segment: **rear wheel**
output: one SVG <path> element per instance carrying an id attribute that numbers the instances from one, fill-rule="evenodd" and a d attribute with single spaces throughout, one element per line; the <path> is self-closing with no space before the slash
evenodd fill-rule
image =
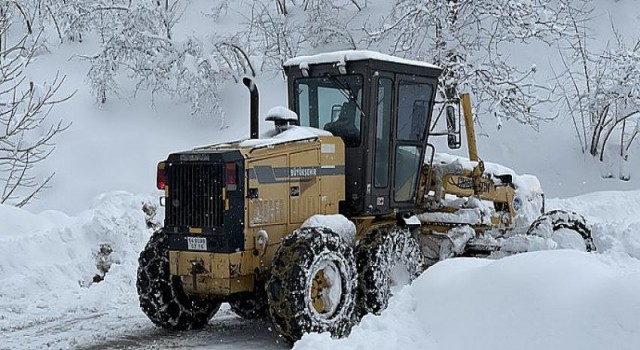
<path id="1" fill-rule="evenodd" d="M 557 210 L 553 210 L 542 215 L 531 224 L 527 234 L 539 236 L 545 238 L 551 238 L 557 245 L 559 249 L 573 249 L 584 250 L 588 252 L 597 251 L 591 233 L 591 229 L 582 215 L 576 213 L 571 211 Z"/>
<path id="2" fill-rule="evenodd" d="M 315 332 L 328 332 L 335 337 L 340 337 L 348 334 L 354 322 L 354 310 L 355 306 L 354 295 L 357 284 L 356 270 L 352 247 L 336 233 L 326 228 L 301 228 L 284 238 L 272 262 L 271 274 L 266 287 L 271 321 L 279 334 L 290 343 L 296 342 L 304 333 Z"/>
<path id="3" fill-rule="evenodd" d="M 185 294 L 179 277 L 170 275 L 169 268 L 167 235 L 158 230 L 151 238 L 140 255 L 136 283 L 141 309 L 153 323 L 166 329 L 182 330 L 200 328 L 207 324 L 209 319 L 218 311 L 221 303 L 217 301 L 212 301 L 204 298 L 190 297 Z"/>
<path id="4" fill-rule="evenodd" d="M 356 249 L 356 258 L 358 269 L 359 282 L 358 291 L 358 313 L 360 317 L 368 313 L 378 314 L 387 307 L 389 298 L 404 286 L 409 284 L 425 270 L 427 265 L 418 241 L 412 236 L 408 229 L 404 229 L 396 226 L 385 226 L 371 230 L 359 243 Z"/>

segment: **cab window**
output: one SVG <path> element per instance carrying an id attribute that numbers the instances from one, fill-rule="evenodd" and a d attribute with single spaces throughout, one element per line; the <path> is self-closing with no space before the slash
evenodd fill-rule
<path id="1" fill-rule="evenodd" d="M 400 81 L 399 86 L 398 112 L 397 123 L 397 140 L 416 141 L 423 140 L 426 130 L 427 115 L 432 94 L 432 87 L 430 84 L 405 81 Z"/>
<path id="2" fill-rule="evenodd" d="M 313 127 L 326 130 L 343 139 L 347 147 L 359 146 L 361 141 L 362 103 L 362 75 L 345 75 L 343 76 L 333 76 L 300 78 L 295 81 L 295 91 L 297 92 L 296 107 L 299 118 L 300 125 Z"/>

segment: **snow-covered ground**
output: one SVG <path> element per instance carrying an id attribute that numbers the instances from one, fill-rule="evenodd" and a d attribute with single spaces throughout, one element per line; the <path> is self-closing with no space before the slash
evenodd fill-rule
<path id="1" fill-rule="evenodd" d="M 407 348 L 458 349 L 640 349 L 640 227 L 640 191 L 599 192 L 573 198 L 548 200 L 549 209 L 562 208 L 582 212 L 593 226 L 595 240 L 600 251 L 592 254 L 565 250 L 526 253 L 497 260 L 458 258 L 438 263 L 391 299 L 389 308 L 380 316 L 366 316 L 347 339 L 333 340 L 326 334 L 307 335 L 294 346 L 298 349 L 384 349 Z M 82 348 L 87 349 L 123 348 L 204 348 L 223 349 L 252 348 L 287 348 L 265 321 L 243 321 L 224 306 L 204 330 L 185 332 L 170 332 L 155 327 L 139 309 L 135 287 L 137 257 L 150 235 L 141 206 L 151 198 L 116 191 L 99 197 L 92 208 L 72 218 L 54 210 L 35 215 L 25 210 L 0 205 L 0 349 Z M 100 245 L 107 243 L 113 248 L 111 269 L 101 283 L 90 283 L 97 271 L 96 258 Z"/>
<path id="2" fill-rule="evenodd" d="M 638 321 L 640 302 L 636 296 L 640 286 L 640 261 L 621 253 L 590 254 L 567 250 L 521 254 L 495 261 L 465 258 L 445 261 L 435 265 L 391 300 L 389 308 L 380 316 L 366 316 L 348 339 L 332 340 L 326 334 L 308 335 L 296 344 L 296 349 L 525 349 L 637 349 L 640 345 L 640 325 Z"/>

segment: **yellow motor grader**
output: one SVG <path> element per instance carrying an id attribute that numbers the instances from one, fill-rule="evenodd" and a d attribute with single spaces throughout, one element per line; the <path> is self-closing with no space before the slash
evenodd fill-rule
<path id="1" fill-rule="evenodd" d="M 382 311 L 397 287 L 409 283 L 434 262 L 456 256 L 484 256 L 526 251 L 535 243 L 537 248 L 552 248 L 567 242 L 588 251 L 595 249 L 588 226 L 580 215 L 557 210 L 527 221 L 528 216 L 543 214 L 544 200 L 535 177 L 518 177 L 509 170 L 481 162 L 476 151 L 469 95 L 462 95 L 459 101 L 450 101 L 432 121 L 440 67 L 368 51 L 342 51 L 290 59 L 284 66 L 288 83 L 288 108 L 273 108 L 266 117 L 275 124 L 266 137 L 259 138 L 258 88 L 250 78 L 243 79 L 251 94 L 251 139 L 175 152 L 158 164 L 158 188 L 164 191 L 161 201 L 165 208 L 165 225 L 154 234 L 140 256 L 137 285 L 141 308 L 156 325 L 172 329 L 202 328 L 225 301 L 241 318 L 269 317 L 276 331 L 290 343 L 309 332 L 329 332 L 334 336 L 345 336 L 362 315 Z M 465 121 L 469 160 L 437 153 L 429 138 L 444 135 L 452 148 L 461 146 L 460 109 Z M 446 120 L 446 131 L 435 132 L 436 119 Z"/>

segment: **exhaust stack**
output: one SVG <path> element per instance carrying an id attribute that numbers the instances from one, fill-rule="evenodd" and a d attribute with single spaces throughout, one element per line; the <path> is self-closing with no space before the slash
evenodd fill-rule
<path id="1" fill-rule="evenodd" d="M 243 80 L 243 84 L 249 89 L 250 95 L 250 139 L 259 139 L 259 95 L 257 87 L 253 79 L 244 76 Z"/>

